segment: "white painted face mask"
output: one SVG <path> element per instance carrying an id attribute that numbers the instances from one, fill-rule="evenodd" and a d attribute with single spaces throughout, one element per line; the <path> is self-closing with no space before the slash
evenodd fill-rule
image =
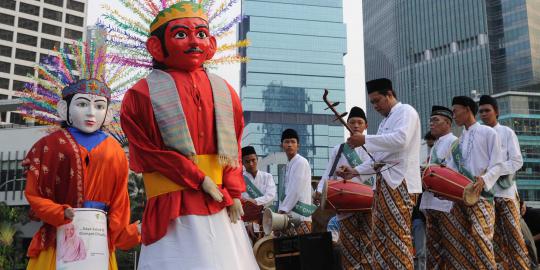
<path id="1" fill-rule="evenodd" d="M 59 102 L 58 107 L 61 116 L 65 121 L 68 115 L 69 115 L 69 123 L 71 126 L 76 128 L 85 133 L 91 133 L 96 131 L 101 128 L 101 126 L 109 121 L 110 110 L 108 108 L 108 102 L 106 98 L 101 96 L 89 94 L 78 94 L 80 93 L 74 95 L 69 105 L 69 108 L 66 108 L 67 103 L 63 100 Z M 69 110 L 69 114 L 66 114 L 62 113 Z"/>

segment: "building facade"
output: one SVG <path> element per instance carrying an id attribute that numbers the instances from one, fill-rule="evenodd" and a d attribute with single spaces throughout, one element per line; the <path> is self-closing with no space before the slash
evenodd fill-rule
<path id="1" fill-rule="evenodd" d="M 489 94 L 500 96 L 501 102 L 507 106 L 501 118 L 501 122 L 515 128 L 524 151 L 536 151 L 536 144 L 540 143 L 540 137 L 528 135 L 533 127 L 529 125 L 525 131 L 517 131 L 534 122 L 538 113 L 528 107 L 535 108 L 536 96 L 508 94 L 517 92 L 532 93 L 540 91 L 540 2 L 535 0 L 474 0 L 432 1 L 426 0 L 392 1 L 363 0 L 366 80 L 384 77 L 392 79 L 399 100 L 414 106 L 419 112 L 424 133 L 429 130 L 428 121 L 432 105 L 450 106 L 452 97 L 457 95 L 474 96 Z M 529 199 L 539 200 L 540 181 L 530 178 L 526 171 L 534 173 L 537 165 L 533 159 L 527 158 L 519 178 L 518 185 L 523 195 L 527 194 Z M 368 133 L 375 133 L 381 117 L 368 108 L 368 118 L 371 124 Z M 527 110 L 527 113 L 516 114 L 511 112 Z"/>
<path id="2" fill-rule="evenodd" d="M 322 98 L 325 88 L 329 90 L 329 100 L 342 102 L 337 108 L 341 111 L 345 111 L 345 87 L 343 57 L 346 52 L 346 28 L 343 22 L 342 1 L 308 0 L 279 0 L 275 1 L 243 0 L 242 12 L 245 17 L 239 32 L 240 38 L 250 39 L 251 45 L 241 53 L 251 59 L 241 67 L 241 87 L 240 94 L 243 106 L 246 125 L 244 131 L 242 144 L 254 146 L 259 156 L 266 156 L 271 153 L 282 151 L 280 147 L 281 132 L 287 128 L 293 128 L 300 134 L 300 154 L 309 160 L 315 176 L 321 176 L 327 164 L 330 150 L 335 145 L 343 142 L 343 129 L 326 108 Z"/>
<path id="3" fill-rule="evenodd" d="M 429 115 L 432 104 L 450 106 L 452 97 L 457 95 L 486 94 L 500 93 L 540 83 L 540 2 L 532 0 L 474 0 L 436 1 L 422 0 L 400 1 L 395 0 L 387 1 L 363 0 L 366 80 L 384 77 L 392 79 L 399 99 L 412 105 L 418 110 L 421 118 L 423 131 L 427 132 Z M 378 123 L 381 117 L 372 112 L 368 117 L 371 123 Z M 371 124 L 369 132 L 376 132 L 377 126 Z"/>
<path id="4" fill-rule="evenodd" d="M 77 40 L 84 40 L 86 35 L 85 31 L 87 8 L 87 0 L 0 0 L 0 102 L 8 104 L 10 99 L 17 99 L 17 92 L 24 88 L 24 84 L 30 81 L 26 74 L 34 74 L 34 66 L 39 63 L 40 59 L 52 52 L 53 47 L 60 48 Z M 24 124 L 22 117 L 16 112 L 4 110 L 0 110 L 0 124 Z"/>
<path id="5" fill-rule="evenodd" d="M 516 178 L 519 190 L 520 197 L 527 201 L 540 201 L 540 105 L 540 87 L 536 93 L 528 92 L 518 92 L 512 91 L 495 94 L 499 108 L 499 122 L 503 125 L 510 127 L 515 131 L 519 141 L 524 162 L 522 169 L 517 173 Z"/>

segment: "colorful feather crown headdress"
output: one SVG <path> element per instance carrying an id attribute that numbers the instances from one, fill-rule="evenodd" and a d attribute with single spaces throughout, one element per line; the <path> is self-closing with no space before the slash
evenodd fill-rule
<path id="1" fill-rule="evenodd" d="M 104 5 L 106 12 L 97 25 L 108 31 L 107 44 L 115 51 L 112 61 L 119 64 L 145 68 L 152 68 L 152 58 L 146 49 L 146 42 L 151 32 L 173 19 L 195 17 L 204 19 L 209 23 L 211 34 L 219 40 L 232 32 L 232 28 L 242 21 L 242 14 L 238 15 L 231 18 L 230 12 L 238 0 L 225 0 L 214 9 L 215 0 L 190 1 L 186 0 L 118 0 L 123 6 L 134 14 L 136 18 L 129 18 L 108 5 Z M 205 67 L 214 67 L 219 64 L 235 63 L 248 61 L 247 57 L 243 57 L 236 52 L 229 52 L 249 45 L 249 40 L 242 40 L 234 43 L 222 45 L 218 47 L 216 56 L 212 59 L 205 62 Z"/>
<path id="2" fill-rule="evenodd" d="M 37 76 L 29 76 L 33 82 L 26 83 L 21 95 L 22 104 L 18 110 L 22 113 L 24 118 L 33 120 L 41 124 L 58 126 L 62 121 L 57 112 L 57 103 L 63 98 L 76 93 L 94 94 L 107 97 L 111 102 L 110 107 L 117 113 L 120 104 L 120 100 L 127 89 L 143 76 L 145 73 L 133 67 L 109 63 L 109 58 L 106 46 L 97 46 L 93 41 L 89 44 L 81 42 L 76 42 L 60 50 L 54 49 L 55 53 L 41 60 L 41 64 L 34 68 L 39 72 Z M 113 122 L 108 131 L 121 132 L 117 122 Z"/>

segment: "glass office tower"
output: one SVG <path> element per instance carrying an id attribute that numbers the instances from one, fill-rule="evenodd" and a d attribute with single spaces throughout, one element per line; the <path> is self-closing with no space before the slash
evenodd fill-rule
<path id="1" fill-rule="evenodd" d="M 246 125 L 243 136 L 242 144 L 254 146 L 259 156 L 265 156 L 274 152 L 281 152 L 280 144 L 281 132 L 287 128 L 294 128 L 300 135 L 300 154 L 309 160 L 314 176 L 321 176 L 327 164 L 331 148 L 335 145 L 343 142 L 343 127 L 332 121 L 334 117 L 324 104 L 322 97 L 325 87 L 330 93 L 329 98 L 333 101 L 340 101 L 339 110 L 345 111 L 345 87 L 343 57 L 346 52 L 346 28 L 343 22 L 342 1 L 310 0 L 281 0 L 271 1 L 243 0 L 242 11 L 245 17 L 240 29 L 240 38 L 248 38 L 252 44 L 241 52 L 252 60 L 241 66 L 241 87 L 240 94 L 243 106 Z"/>
<path id="2" fill-rule="evenodd" d="M 515 129 L 524 153 L 525 163 L 517 178 L 520 191 L 524 197 L 534 200 L 540 200 L 539 192 L 540 188 L 540 161 L 534 157 L 540 143 L 540 137 L 535 135 L 538 118 L 538 112 L 536 108 L 538 101 L 536 94 L 540 92 L 540 15 L 540 0 L 458 0 L 446 1 L 412 0 L 403 1 L 393 0 L 386 1 L 364 0 L 363 5 L 366 80 L 384 77 L 392 78 L 398 99 L 413 106 L 418 110 L 421 120 L 423 134 L 429 130 L 428 121 L 432 105 L 450 106 L 452 97 L 458 95 L 478 97 L 483 94 L 492 94 L 497 96 L 505 109 L 501 111 L 500 122 Z M 381 117 L 368 105 L 369 133 L 375 133 Z"/>
<path id="3" fill-rule="evenodd" d="M 452 97 L 457 95 L 486 94 L 500 93 L 521 88 L 540 83 L 540 15 L 540 2 L 527 0 L 469 0 L 439 1 L 419 0 L 401 1 L 393 0 L 387 1 L 363 0 L 366 80 L 384 77 L 392 79 L 399 99 L 414 106 L 418 111 L 421 117 L 423 132 L 428 131 L 427 121 L 432 104 L 450 106 Z M 379 123 L 380 117 L 375 113 L 369 113 L 369 123 Z M 376 132 L 377 125 L 370 125 L 369 133 Z"/>

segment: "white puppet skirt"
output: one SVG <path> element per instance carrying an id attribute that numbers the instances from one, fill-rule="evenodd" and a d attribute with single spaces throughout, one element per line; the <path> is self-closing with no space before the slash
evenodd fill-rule
<path id="1" fill-rule="evenodd" d="M 255 270 L 259 269 L 246 231 L 241 220 L 235 224 L 231 223 L 226 208 L 216 214 L 207 216 L 189 215 L 179 217 L 169 223 L 166 235 L 158 241 L 148 246 L 142 244 L 138 270 L 167 270 L 172 269 L 201 270 Z"/>

